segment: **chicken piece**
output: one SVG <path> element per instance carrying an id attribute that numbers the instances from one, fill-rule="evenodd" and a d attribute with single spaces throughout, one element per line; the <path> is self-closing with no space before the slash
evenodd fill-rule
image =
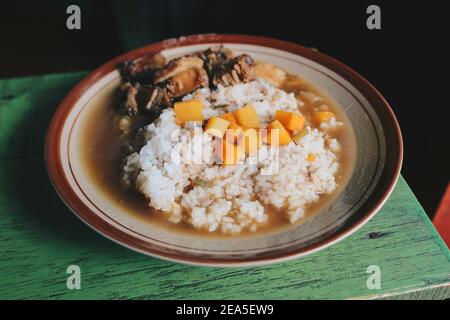
<path id="1" fill-rule="evenodd" d="M 195 67 L 186 70 L 171 77 L 167 82 L 165 87 L 170 98 L 171 97 L 179 97 L 186 94 L 191 92 L 199 88 L 208 87 L 209 81 L 207 73 L 203 68 L 199 67 Z"/>
<path id="2" fill-rule="evenodd" d="M 251 72 L 254 77 L 258 77 L 263 79 L 275 86 L 278 87 L 282 86 L 286 79 L 286 72 L 277 67 L 272 64 L 268 63 L 259 63 L 251 67 Z"/>
<path id="3" fill-rule="evenodd" d="M 124 82 L 130 82 L 134 83 L 138 82 L 145 83 L 149 83 L 153 82 L 154 75 L 165 66 L 165 59 L 160 53 L 145 56 L 139 59 L 125 61 L 118 66 L 121 76 Z"/>
<path id="4" fill-rule="evenodd" d="M 172 60 L 162 69 L 156 72 L 154 79 L 154 83 L 161 83 L 166 81 L 170 78 L 187 70 L 193 68 L 203 68 L 203 60 L 197 57 L 193 56 L 182 56 L 184 57 L 177 58 Z"/>
<path id="5" fill-rule="evenodd" d="M 248 54 L 243 54 L 229 60 L 221 65 L 215 73 L 213 77 L 213 85 L 217 87 L 220 84 L 224 86 L 230 86 L 238 83 L 251 81 L 252 77 L 250 70 L 250 66 L 253 64 L 253 60 Z"/>

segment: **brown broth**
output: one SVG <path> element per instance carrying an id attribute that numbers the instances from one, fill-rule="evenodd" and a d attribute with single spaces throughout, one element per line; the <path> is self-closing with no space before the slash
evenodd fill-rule
<path id="1" fill-rule="evenodd" d="M 116 102 L 114 97 L 120 81 L 115 81 L 107 86 L 104 90 L 90 102 L 88 120 L 83 130 L 82 142 L 80 146 L 83 165 L 101 193 L 116 205 L 138 218 L 144 223 L 156 224 L 160 227 L 181 232 L 204 236 L 229 237 L 218 232 L 210 232 L 196 229 L 185 222 L 174 224 L 167 220 L 163 213 L 148 206 L 148 201 L 133 188 L 125 188 L 121 182 L 121 164 L 127 153 L 127 140 L 117 127 L 118 117 L 113 107 Z M 338 105 L 311 84 L 295 76 L 288 76 L 284 90 L 295 93 L 297 97 L 300 91 L 306 91 L 314 93 L 325 99 L 319 104 L 327 104 L 331 112 L 335 113 L 338 120 L 344 122 L 344 126 L 329 133 L 339 141 L 343 151 L 338 153 L 340 168 L 335 176 L 338 187 L 332 194 L 322 194 L 320 200 L 307 208 L 305 216 L 294 225 L 299 224 L 317 214 L 330 205 L 331 203 L 346 185 L 353 171 L 355 156 L 355 139 L 349 120 Z M 284 213 L 269 207 L 265 209 L 269 220 L 255 232 L 243 231 L 237 236 L 246 236 L 279 231 L 292 227 Z M 313 111 L 318 105 L 306 103 L 299 109 L 305 116 L 309 120 Z M 146 123 L 141 119 L 133 126 L 138 127 Z"/>

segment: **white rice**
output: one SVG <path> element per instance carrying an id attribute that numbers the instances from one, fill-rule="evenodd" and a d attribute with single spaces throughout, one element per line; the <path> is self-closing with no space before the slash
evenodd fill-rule
<path id="1" fill-rule="evenodd" d="M 204 114 L 205 118 L 209 118 L 215 116 L 228 112 L 232 112 L 244 106 L 248 103 L 252 103 L 260 119 L 262 125 L 266 124 L 272 120 L 276 110 L 280 110 L 298 112 L 298 107 L 295 95 L 276 88 L 269 83 L 261 79 L 247 83 L 243 83 L 228 87 L 224 87 L 219 85 L 218 89 L 212 92 L 207 88 L 198 90 L 193 93 L 188 95 L 183 98 L 184 101 L 195 99 L 201 100 L 206 108 L 204 108 Z M 227 106 L 224 108 L 211 108 L 211 105 L 220 106 Z"/>
<path id="2" fill-rule="evenodd" d="M 242 159 L 242 164 L 223 166 L 214 163 L 213 137 L 201 131 L 201 124 L 187 123 L 183 128 L 174 123 L 174 110 L 170 108 L 164 111 L 156 122 L 147 126 L 145 130 L 145 139 L 146 143 L 139 153 L 134 153 L 127 157 L 123 170 L 123 177 L 126 182 L 136 185 L 137 189 L 149 199 L 149 205 L 164 212 L 168 219 L 175 223 L 186 221 L 196 228 L 212 231 L 219 230 L 223 233 L 236 234 L 245 229 L 253 231 L 268 221 L 265 207 L 269 206 L 284 210 L 290 222 L 294 223 L 303 216 L 307 205 L 317 201 L 322 193 L 330 193 L 336 188 L 335 175 L 339 167 L 335 153 L 341 150 L 338 141 L 330 138 L 319 130 L 307 127 L 307 133 L 298 144 L 292 142 L 288 145 L 276 147 L 263 144 L 255 156 Z M 185 97 L 184 100 L 199 99 L 204 103 L 203 115 L 207 118 L 236 110 L 248 103 L 252 103 L 256 110 L 263 126 L 273 120 L 277 109 L 299 112 L 295 96 L 278 89 L 263 80 L 256 80 L 251 82 L 227 87 L 219 86 L 218 90 L 200 89 Z M 274 157 L 273 149 L 278 147 L 279 157 Z M 306 160 L 309 154 L 314 154 L 315 159 L 311 161 Z M 186 192 L 187 187 L 192 188 Z"/>

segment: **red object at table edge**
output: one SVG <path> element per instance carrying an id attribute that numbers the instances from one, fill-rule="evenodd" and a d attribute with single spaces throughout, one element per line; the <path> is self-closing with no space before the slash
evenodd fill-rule
<path id="1" fill-rule="evenodd" d="M 441 236 L 448 247 L 450 247 L 450 182 L 447 187 L 446 191 L 442 199 L 435 216 L 433 220 L 433 224 Z"/>

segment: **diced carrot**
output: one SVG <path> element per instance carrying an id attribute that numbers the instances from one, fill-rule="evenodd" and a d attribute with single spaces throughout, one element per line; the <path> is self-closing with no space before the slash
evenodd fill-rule
<path id="1" fill-rule="evenodd" d="M 222 138 L 224 135 L 230 123 L 226 120 L 222 118 L 217 117 L 213 117 L 208 120 L 208 121 L 205 127 L 205 132 L 206 132 L 217 137 Z"/>
<path id="2" fill-rule="evenodd" d="M 267 128 L 268 132 L 267 133 L 266 141 L 268 144 L 275 145 L 285 145 L 290 143 L 291 142 L 291 138 L 289 133 L 283 126 L 280 121 L 276 120 L 272 121 Z"/>
<path id="3" fill-rule="evenodd" d="M 281 110 L 277 110 L 279 111 L 276 111 L 275 119 L 280 121 L 287 130 L 294 131 L 294 130 L 298 131 L 302 130 L 305 122 L 305 118 L 301 115 L 297 114 L 293 112 L 289 112 Z"/>
<path id="4" fill-rule="evenodd" d="M 277 110 L 275 114 L 275 119 L 279 121 L 283 124 L 285 122 L 287 122 L 291 114 L 291 112 L 289 112 L 281 110 Z"/>
<path id="5" fill-rule="evenodd" d="M 237 123 L 243 127 L 246 128 L 259 128 L 260 124 L 259 118 L 254 108 L 251 104 L 247 104 L 246 106 L 235 111 L 234 115 Z"/>
<path id="6" fill-rule="evenodd" d="M 306 159 L 307 159 L 307 161 L 311 162 L 315 161 L 316 157 L 314 154 L 309 154 Z"/>
<path id="7" fill-rule="evenodd" d="M 175 115 L 174 121 L 177 125 L 182 126 L 183 124 L 183 122 L 179 121 L 177 117 Z"/>
<path id="8" fill-rule="evenodd" d="M 293 113 L 290 119 L 290 120 L 286 126 L 287 129 L 293 131 L 299 131 L 303 129 L 305 122 L 305 118 L 301 115 L 300 115 Z"/>
<path id="9" fill-rule="evenodd" d="M 219 117 L 226 120 L 231 124 L 236 123 L 236 120 L 232 112 L 228 112 L 230 113 L 226 113 L 220 116 Z"/>
<path id="10" fill-rule="evenodd" d="M 202 110 L 203 106 L 201 100 L 190 100 L 188 101 L 178 102 L 174 104 L 174 109 L 176 118 L 179 123 L 184 123 L 190 121 L 203 121 L 204 117 L 203 118 Z"/>
<path id="11" fill-rule="evenodd" d="M 234 143 L 238 140 L 239 136 L 243 133 L 243 128 L 239 125 L 236 123 L 231 123 L 228 127 L 225 133 L 225 138 L 228 142 L 233 143 Z"/>
<path id="12" fill-rule="evenodd" d="M 238 147 L 245 151 L 246 155 L 254 155 L 258 150 L 262 143 L 262 139 L 260 130 L 252 128 L 247 128 L 240 137 L 238 141 Z"/>
<path id="13" fill-rule="evenodd" d="M 222 164 L 228 165 L 231 164 L 236 164 L 242 157 L 244 153 L 242 150 L 233 144 L 226 141 L 226 140 L 222 140 L 216 144 L 215 147 L 215 155 L 217 158 L 217 163 Z"/>
<path id="14" fill-rule="evenodd" d="M 321 122 L 329 120 L 329 119 L 334 117 L 334 113 L 329 111 L 316 111 L 314 114 L 314 119 L 317 123 L 321 123 Z"/>

